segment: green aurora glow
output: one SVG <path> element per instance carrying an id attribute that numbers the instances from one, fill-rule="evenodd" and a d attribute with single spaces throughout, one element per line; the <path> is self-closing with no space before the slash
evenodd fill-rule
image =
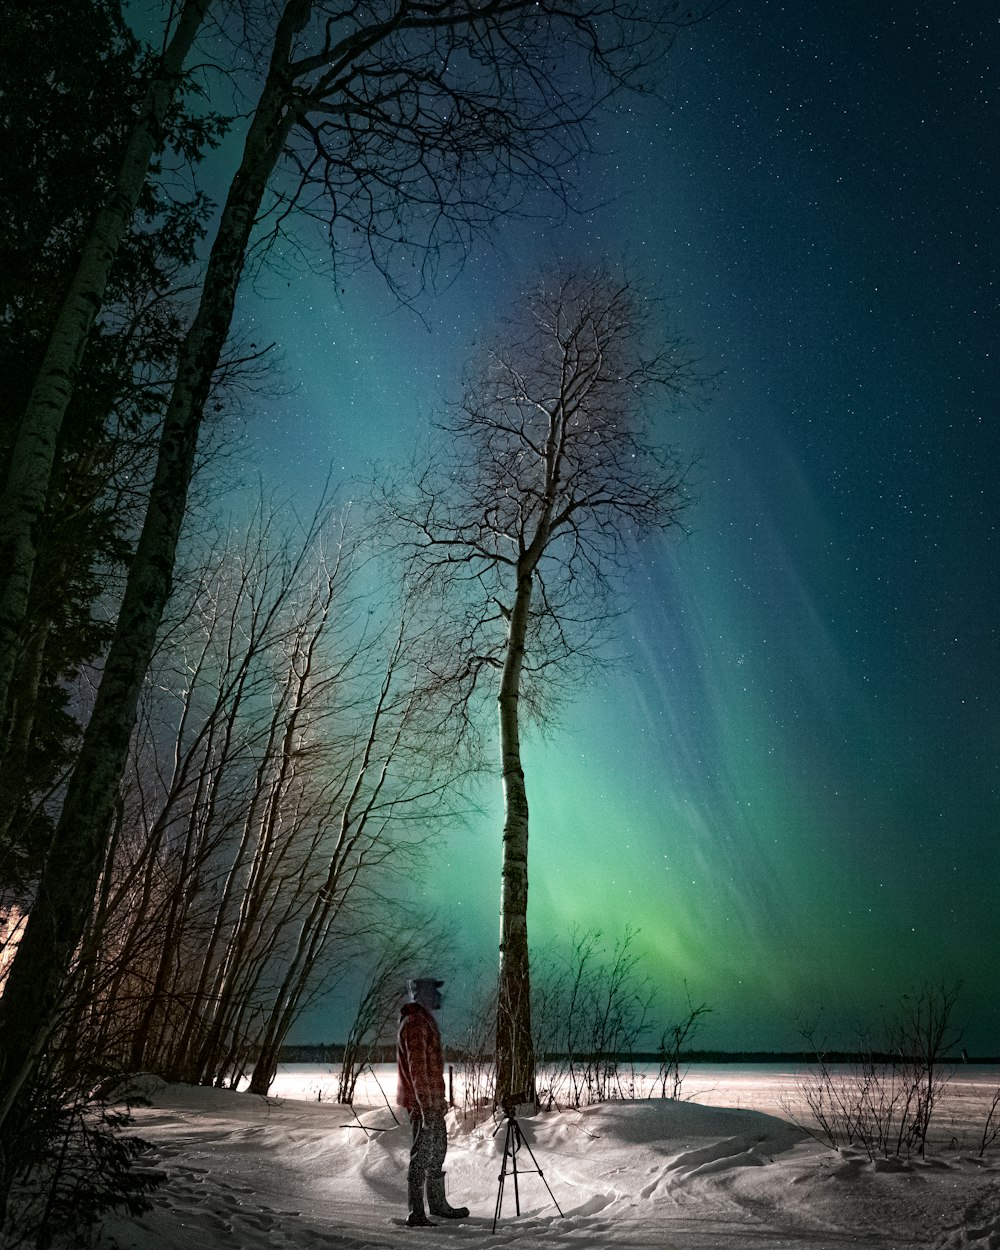
<path id="1" fill-rule="evenodd" d="M 982 6 L 889 0 L 832 6 L 745 0 L 693 30 L 674 55 L 664 101 L 638 104 L 600 137 L 615 156 L 587 172 L 595 202 L 613 190 L 621 200 L 557 226 L 510 222 L 425 311 L 427 326 L 393 307 L 371 278 L 354 279 L 337 298 L 326 280 L 301 273 L 263 280 L 265 299 L 243 298 L 256 336 L 278 340 L 295 393 L 270 403 L 249 422 L 270 480 L 302 497 L 315 496 L 326 473 L 361 474 L 368 458 L 406 457 L 428 414 L 497 308 L 544 257 L 630 254 L 665 292 L 677 323 L 720 377 L 708 410 L 667 417 L 664 438 L 699 458 L 691 533 L 642 549 L 623 626 L 624 667 L 568 704 L 561 729 L 526 749 L 532 820 L 530 931 L 538 948 L 576 927 L 640 928 L 650 971 L 671 1003 L 683 1001 L 682 981 L 715 1008 L 706 1046 L 785 1049 L 797 1044 L 792 1017 L 826 1006 L 836 1021 L 867 1015 L 924 980 L 963 978 L 968 1050 L 1000 1054 L 997 814 L 1000 706 L 996 539 L 997 296 L 986 252 L 1000 234 L 996 196 L 998 27 Z M 442 872 L 427 881 L 425 898 L 457 920 L 468 966 L 494 958 L 499 877 L 499 792 L 474 827 L 448 836 Z M 327 1037 L 337 1028 L 317 1016 L 303 1032 Z"/>

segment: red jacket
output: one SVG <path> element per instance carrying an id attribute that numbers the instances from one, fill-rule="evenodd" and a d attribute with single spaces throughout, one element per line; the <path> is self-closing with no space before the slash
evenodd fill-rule
<path id="1" fill-rule="evenodd" d="M 409 1111 L 418 1110 L 424 1113 L 444 1113 L 447 1109 L 443 1072 L 443 1062 L 440 1031 L 432 1013 L 420 1004 L 411 1002 L 402 1006 L 397 1039 L 397 1103 Z"/>

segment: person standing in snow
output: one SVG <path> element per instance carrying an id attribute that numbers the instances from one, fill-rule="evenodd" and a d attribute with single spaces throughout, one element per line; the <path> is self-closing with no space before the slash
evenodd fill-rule
<path id="1" fill-rule="evenodd" d="M 433 1226 L 424 1209 L 424 1184 L 430 1213 L 443 1218 L 457 1219 L 469 1216 L 468 1208 L 454 1208 L 447 1203 L 443 1167 L 447 1146 L 447 1135 L 444 1119 L 446 1108 L 441 1037 L 433 1012 L 441 1008 L 441 981 L 429 977 L 407 981 L 409 999 L 401 1008 L 397 1042 L 397 1103 L 410 1114 L 413 1136 L 408 1171 L 408 1194 L 409 1212 L 406 1223 L 411 1227 Z"/>

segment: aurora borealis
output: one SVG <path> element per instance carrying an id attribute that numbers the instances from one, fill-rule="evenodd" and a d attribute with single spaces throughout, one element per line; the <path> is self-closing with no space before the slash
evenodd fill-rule
<path id="1" fill-rule="evenodd" d="M 280 343 L 289 393 L 257 403 L 246 428 L 268 483 L 303 500 L 317 496 L 332 464 L 334 479 L 364 476 L 369 459 L 404 459 L 490 317 L 545 260 L 627 256 L 657 288 L 715 382 L 707 405 L 663 416 L 663 438 L 696 460 L 689 530 L 640 551 L 621 628 L 622 665 L 567 704 L 558 730 L 527 745 L 527 782 L 532 811 L 530 930 L 537 948 L 579 926 L 615 935 L 633 923 L 668 1003 L 683 1000 L 683 982 L 715 1011 L 702 1043 L 732 1049 L 793 1049 L 795 1016 L 825 1008 L 833 1022 L 866 1016 L 923 982 L 964 981 L 961 1009 L 970 1053 L 1000 1054 L 998 797 L 1000 793 L 996 446 L 1000 128 L 1000 25 L 988 5 L 892 0 L 877 4 L 735 0 L 685 36 L 671 57 L 661 100 L 637 100 L 601 130 L 598 154 L 580 178 L 594 207 L 561 221 L 509 221 L 417 316 L 395 306 L 370 273 L 342 284 L 300 270 L 260 275 L 242 305 L 255 337 Z M 477 820 L 450 833 L 424 898 L 455 919 L 468 965 L 492 959 L 497 936 L 499 785 Z"/>

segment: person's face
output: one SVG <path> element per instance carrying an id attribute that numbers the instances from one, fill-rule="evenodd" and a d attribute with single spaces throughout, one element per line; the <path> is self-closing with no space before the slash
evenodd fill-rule
<path id="1" fill-rule="evenodd" d="M 425 982 L 420 984 L 416 994 L 416 1001 L 428 1009 L 437 1011 L 440 1008 L 442 1001 L 440 990 L 437 986 Z"/>

